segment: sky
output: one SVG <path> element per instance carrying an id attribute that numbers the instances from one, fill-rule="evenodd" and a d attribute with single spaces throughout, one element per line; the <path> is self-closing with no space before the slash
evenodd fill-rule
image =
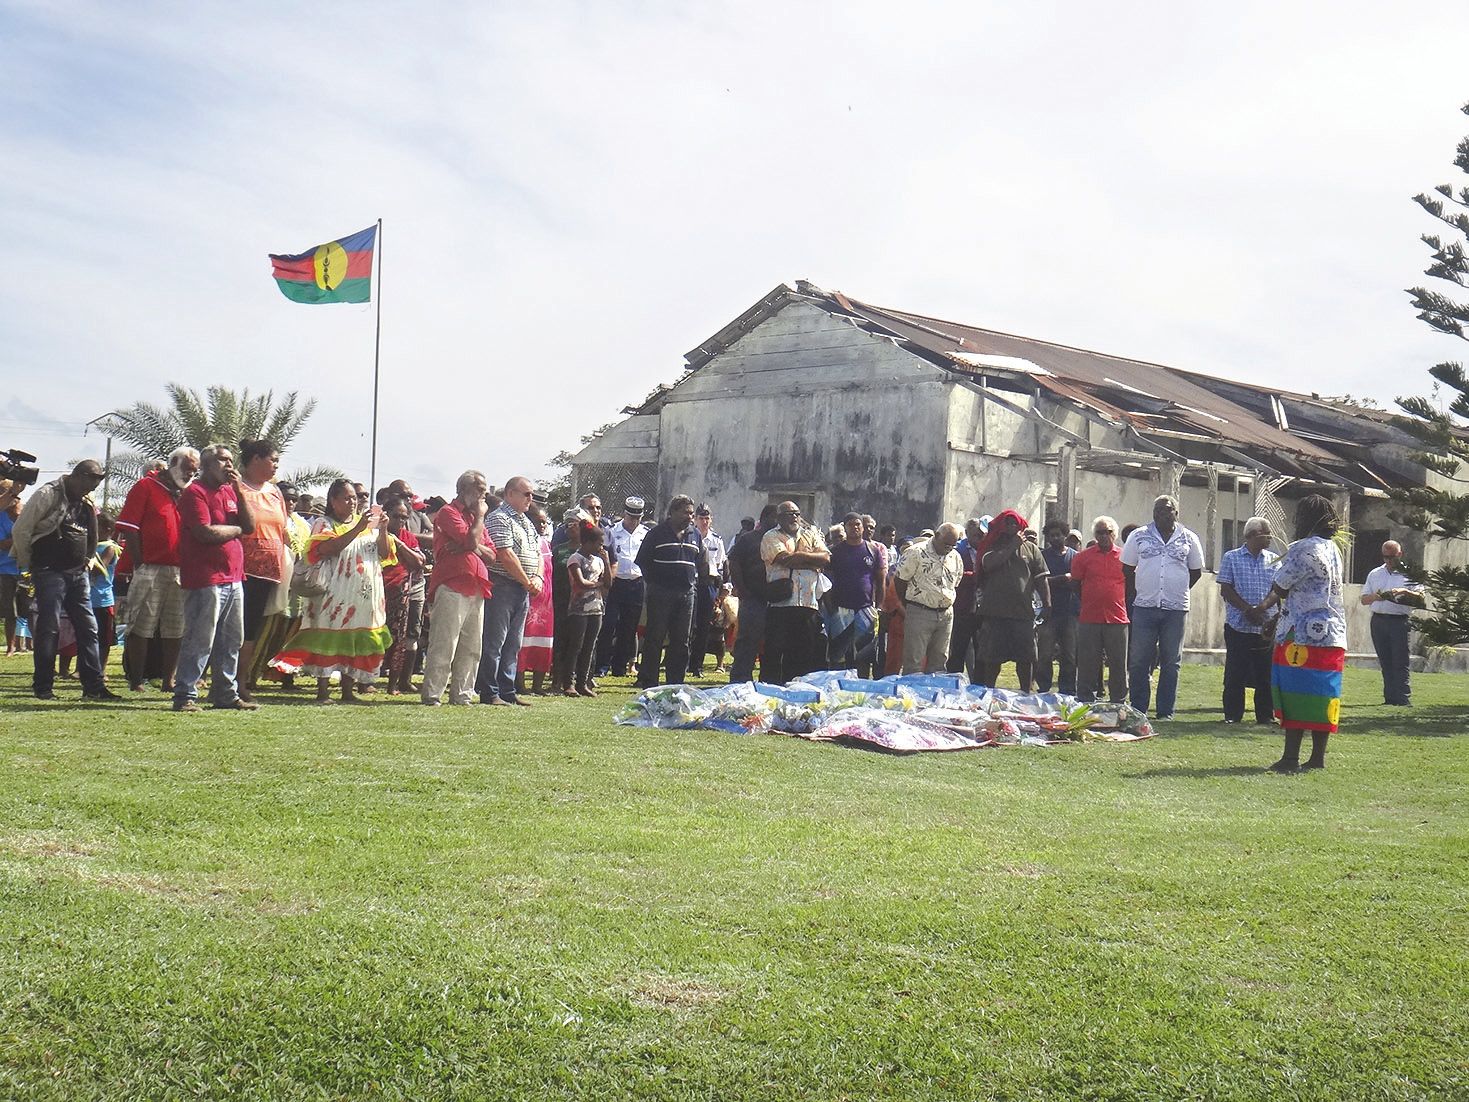
<path id="1" fill-rule="evenodd" d="M 283 466 L 335 465 L 364 480 L 369 468 L 375 309 L 382 309 L 378 481 L 407 476 L 422 494 L 447 493 L 462 469 L 545 477 L 549 459 L 680 373 L 684 355 L 781 282 L 804 279 L 876 304 L 1293 390 L 1376 399 L 1429 390 L 1428 366 L 1461 352 L 1416 320 L 1402 289 L 1423 282 L 1423 235 L 1437 226 L 1410 198 L 1438 183 L 1469 184 L 1452 164 L 1469 84 L 1454 77 L 1469 34 L 1469 6 L 1440 5 L 1430 20 L 1378 2 L 1240 2 L 1218 5 L 1063 0 L 878 3 L 657 3 L 415 4 L 0 3 L 0 375 L 10 399 L 0 414 L 0 445 L 36 452 L 46 473 L 105 447 L 82 423 L 135 401 L 161 402 L 166 382 L 312 395 L 320 404 Z M 278 293 L 267 260 L 360 230 L 383 219 L 377 304 L 300 306 Z"/>

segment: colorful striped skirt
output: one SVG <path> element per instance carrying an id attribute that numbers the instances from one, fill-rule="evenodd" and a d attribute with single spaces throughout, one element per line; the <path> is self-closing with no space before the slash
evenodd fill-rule
<path id="1" fill-rule="evenodd" d="M 1272 680 L 1274 715 L 1284 730 L 1334 733 L 1338 729 L 1346 649 L 1338 647 L 1319 647 L 1289 642 L 1277 644 L 1274 649 Z"/>

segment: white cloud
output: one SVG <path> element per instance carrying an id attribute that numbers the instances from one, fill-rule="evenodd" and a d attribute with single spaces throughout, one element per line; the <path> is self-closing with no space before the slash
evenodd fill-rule
<path id="1" fill-rule="evenodd" d="M 806 277 L 877 303 L 1252 380 L 1288 378 L 1300 389 L 1378 396 L 1428 388 L 1424 367 L 1456 351 L 1413 320 L 1400 288 L 1419 280 L 1427 221 L 1408 196 L 1455 174 L 1449 160 L 1466 124 L 1455 70 L 1432 61 L 1469 28 L 1469 11 L 1416 21 L 1371 4 L 1102 5 L 1055 1 L 1031 5 L 713 4 L 679 15 L 658 5 L 537 5 L 422 10 L 389 4 L 247 10 L 219 5 L 34 5 L 0 17 L 0 244 L 0 364 L 34 408 L 73 425 L 138 398 L 158 399 L 164 381 L 304 390 L 322 399 L 317 417 L 288 460 L 367 469 L 373 312 L 367 306 L 299 307 L 277 294 L 264 259 L 384 220 L 382 470 L 442 488 L 470 464 L 498 479 L 529 470 L 677 372 L 684 353 L 782 279 Z"/>

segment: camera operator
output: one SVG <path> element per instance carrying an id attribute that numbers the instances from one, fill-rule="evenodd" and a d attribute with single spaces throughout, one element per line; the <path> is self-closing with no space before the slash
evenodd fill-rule
<path id="1" fill-rule="evenodd" d="M 96 621 L 91 607 L 87 565 L 94 555 L 97 541 L 96 509 L 89 494 L 103 481 L 103 467 L 93 459 L 78 463 L 72 473 L 37 489 L 14 526 L 12 549 L 20 570 L 32 573 L 36 604 L 33 694 L 40 700 L 55 700 L 53 688 L 59 640 L 59 620 L 63 609 L 74 628 L 78 650 L 77 663 L 85 700 L 118 700 L 105 686 L 99 656 Z"/>
<path id="2" fill-rule="evenodd" d="M 16 600 L 20 571 L 12 552 L 13 529 L 19 515 L 19 505 L 22 487 L 19 482 L 4 479 L 0 484 L 0 618 L 4 623 L 6 649 L 5 654 L 7 658 L 15 653 L 17 618 Z"/>

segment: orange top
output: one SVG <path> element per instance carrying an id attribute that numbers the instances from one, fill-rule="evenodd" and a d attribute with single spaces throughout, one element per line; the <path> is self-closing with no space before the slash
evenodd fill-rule
<path id="1" fill-rule="evenodd" d="M 247 501 L 254 518 L 254 533 L 240 537 L 244 553 L 244 571 L 247 576 L 278 582 L 285 578 L 285 548 L 287 517 L 284 499 L 276 485 L 268 482 L 257 490 L 242 480 L 239 491 Z"/>

